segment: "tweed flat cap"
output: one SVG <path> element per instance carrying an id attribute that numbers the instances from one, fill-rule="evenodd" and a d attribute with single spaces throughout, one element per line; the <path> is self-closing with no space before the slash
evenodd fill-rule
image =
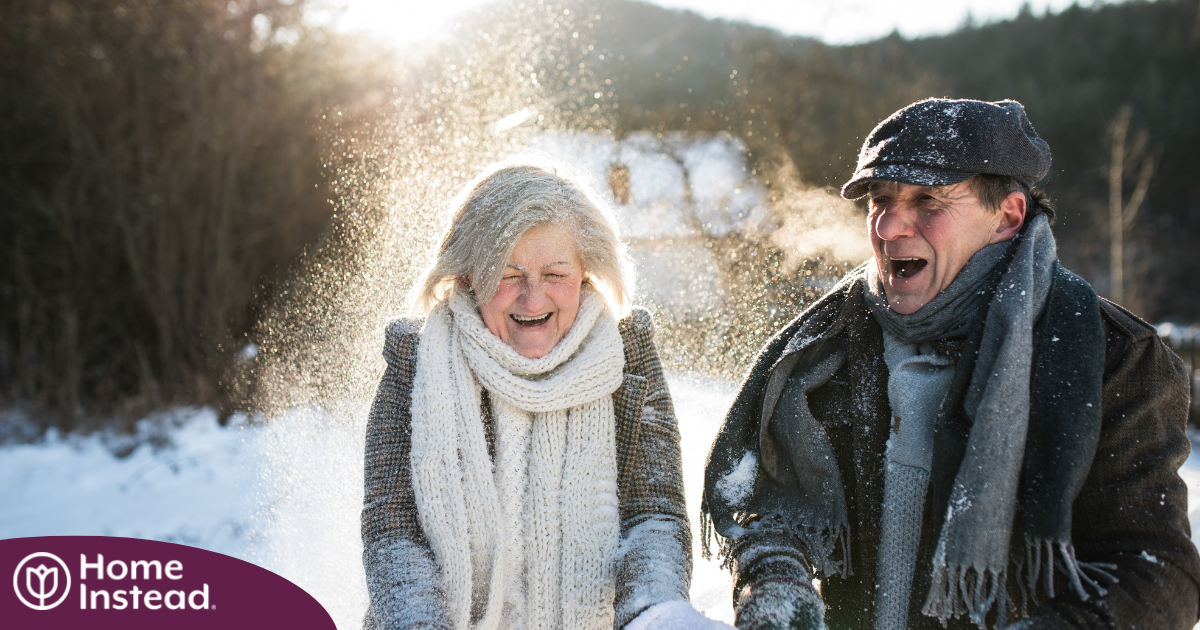
<path id="1" fill-rule="evenodd" d="M 1010 176 L 1029 187 L 1047 175 L 1051 162 L 1049 145 L 1037 135 L 1020 103 L 1008 99 L 992 103 L 974 100 L 928 99 L 906 106 L 883 121 L 870 133 L 861 150 L 856 171 L 840 192 L 845 199 L 855 199 L 866 194 L 872 181 L 889 181 L 928 186 L 942 186 L 961 182 L 981 173 Z"/>

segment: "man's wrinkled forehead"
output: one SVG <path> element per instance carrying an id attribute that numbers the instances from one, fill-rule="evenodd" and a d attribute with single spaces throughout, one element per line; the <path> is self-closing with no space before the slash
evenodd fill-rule
<path id="1" fill-rule="evenodd" d="M 953 184 L 937 186 L 918 185 L 888 180 L 878 180 L 868 183 L 868 194 L 872 197 L 881 194 L 895 194 L 903 187 L 907 187 L 912 190 L 927 193 L 934 196 L 952 198 L 974 193 L 969 180 Z"/>
<path id="2" fill-rule="evenodd" d="M 868 187 L 868 194 L 872 196 L 883 193 L 889 193 L 894 191 L 899 188 L 900 182 L 885 180 L 878 180 L 869 182 Z"/>

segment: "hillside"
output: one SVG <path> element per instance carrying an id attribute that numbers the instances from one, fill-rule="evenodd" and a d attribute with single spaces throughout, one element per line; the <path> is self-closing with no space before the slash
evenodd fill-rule
<path id="1" fill-rule="evenodd" d="M 1044 184 L 1060 207 L 1057 230 L 1063 261 L 1089 279 L 1103 295 L 1108 293 L 1108 171 L 1111 125 L 1123 105 L 1130 105 L 1129 147 L 1144 137 L 1143 153 L 1156 161 L 1145 201 L 1126 243 L 1126 303 L 1146 319 L 1200 320 L 1200 252 L 1188 242 L 1200 230 L 1200 159 L 1192 151 L 1200 142 L 1200 119 L 1196 116 L 1200 93 L 1200 2 L 1188 1 L 1129 2 L 1090 8 L 1072 7 L 1060 13 L 1035 16 L 1026 9 L 1014 20 L 984 25 L 967 25 L 950 35 L 911 40 L 895 35 L 862 45 L 835 47 L 745 24 L 716 20 L 636 2 L 615 1 L 589 5 L 596 14 L 596 74 L 612 78 L 619 130 L 648 129 L 728 130 L 745 138 L 762 164 L 788 156 L 805 182 L 819 186 L 839 186 L 851 173 L 862 138 L 884 116 L 910 101 L 930 96 L 1020 100 L 1054 152 L 1054 168 Z M 1130 159 L 1124 185 L 1125 199 L 1135 186 L 1139 164 Z"/>

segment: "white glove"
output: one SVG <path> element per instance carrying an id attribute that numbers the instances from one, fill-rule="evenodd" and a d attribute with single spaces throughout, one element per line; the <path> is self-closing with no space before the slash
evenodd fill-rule
<path id="1" fill-rule="evenodd" d="M 728 624 L 710 619 L 703 614 L 695 610 L 689 602 L 683 601 L 669 601 L 654 605 L 644 611 L 625 626 L 625 630 L 737 630 Z"/>

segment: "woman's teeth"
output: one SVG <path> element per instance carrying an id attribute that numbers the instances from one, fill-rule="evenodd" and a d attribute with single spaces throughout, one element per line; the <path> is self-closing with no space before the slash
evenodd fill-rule
<path id="1" fill-rule="evenodd" d="M 907 278 L 915 275 L 921 271 L 927 264 L 926 260 L 918 258 L 892 258 L 891 261 L 893 269 L 893 275 L 900 278 Z"/>
<path id="2" fill-rule="evenodd" d="M 513 314 L 509 315 L 517 324 L 524 326 L 532 327 L 540 325 L 548 321 L 552 314 L 549 313 L 539 317 L 524 317 Z"/>

